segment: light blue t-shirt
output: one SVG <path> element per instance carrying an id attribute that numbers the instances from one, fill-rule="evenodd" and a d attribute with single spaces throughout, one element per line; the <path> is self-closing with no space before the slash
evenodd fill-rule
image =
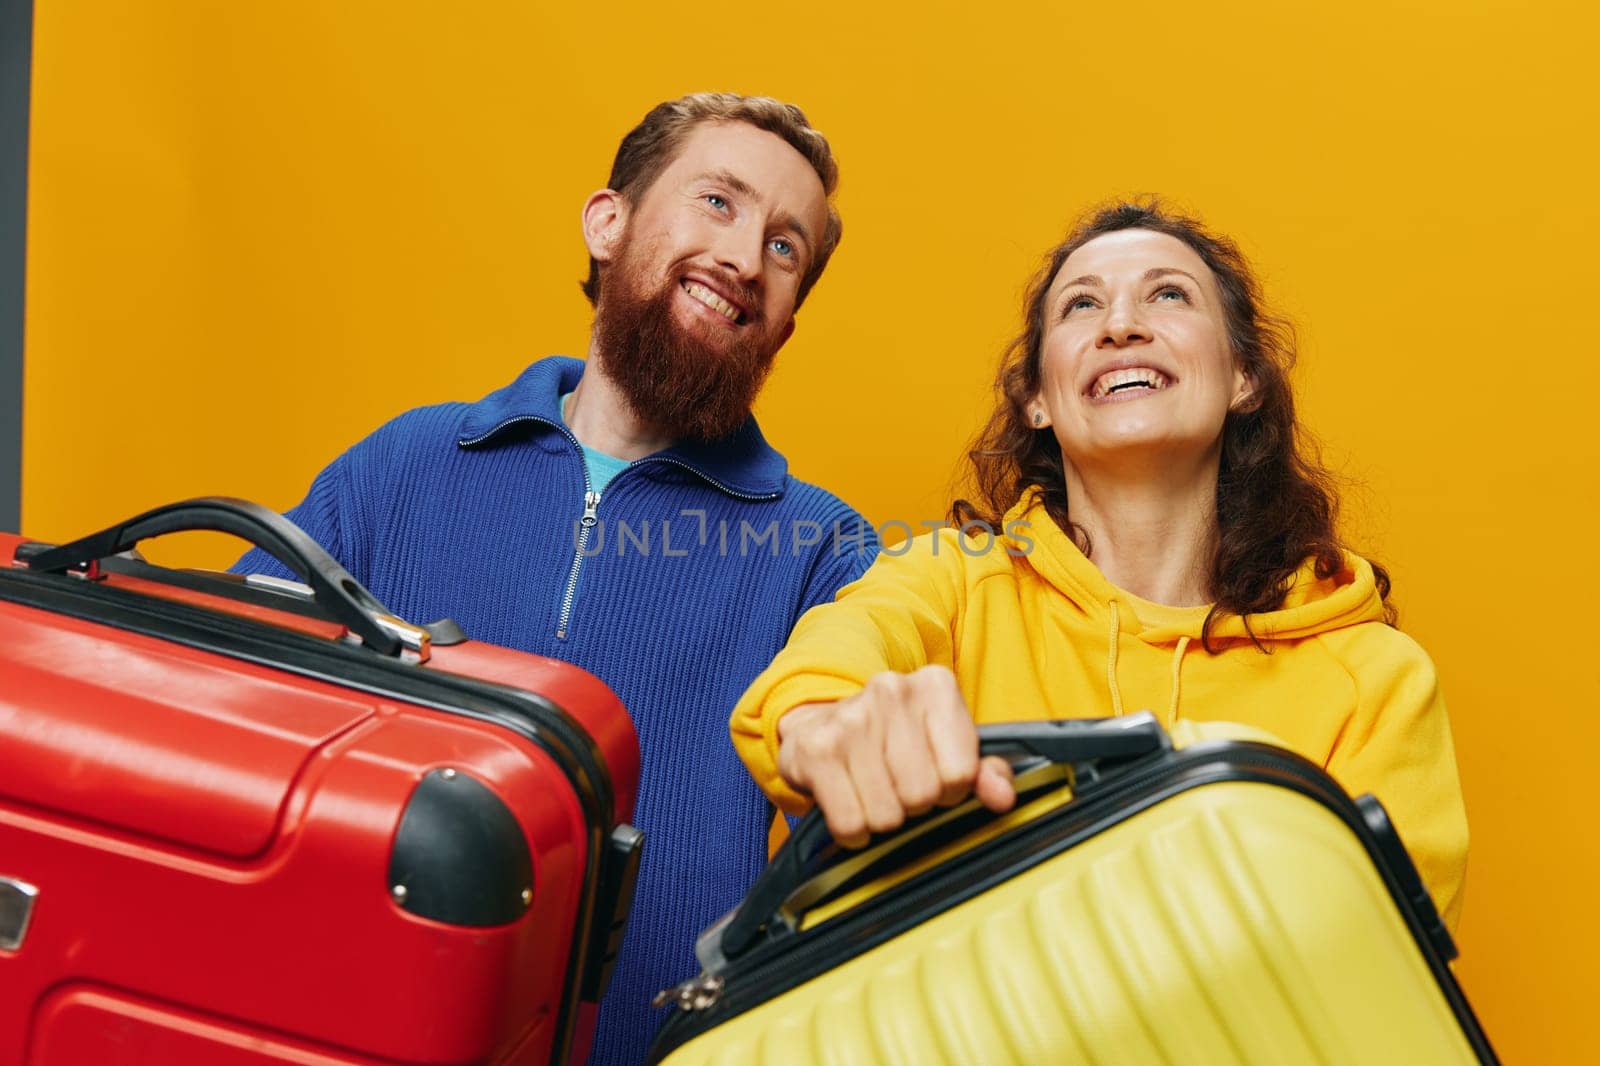
<path id="1" fill-rule="evenodd" d="M 584 458 L 591 490 L 598 494 L 603 494 L 607 485 L 619 472 L 629 465 L 629 461 L 601 452 L 579 442 Z M 565 408 L 571 393 L 565 393 L 560 398 L 560 409 L 565 422 Z"/>

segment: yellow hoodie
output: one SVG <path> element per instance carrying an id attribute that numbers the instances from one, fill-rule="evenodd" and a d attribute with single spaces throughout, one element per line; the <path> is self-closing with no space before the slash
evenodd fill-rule
<path id="1" fill-rule="evenodd" d="M 1450 730 L 1431 660 L 1411 638 L 1385 624 L 1371 564 L 1350 554 L 1341 573 L 1320 581 L 1306 564 L 1280 610 L 1251 617 L 1251 628 L 1271 654 L 1252 645 L 1238 616 L 1225 617 L 1213 629 L 1211 655 L 1199 643 L 1206 607 L 1174 608 L 1139 599 L 1109 583 L 1029 494 L 1007 515 L 1006 530 L 991 547 L 947 529 L 906 542 L 900 555 L 883 554 L 863 577 L 802 617 L 785 648 L 738 702 L 730 722 L 735 746 L 761 788 L 785 812 L 801 814 L 810 802 L 785 783 L 777 771 L 777 724 L 782 715 L 800 704 L 835 701 L 855 694 L 876 673 L 940 664 L 951 668 L 978 723 L 1049 717 L 1099 717 L 1152 709 L 1169 728 L 1176 720 L 1237 722 L 1263 729 L 1326 770 L 1354 796 L 1371 791 L 1385 804 L 1449 928 L 1459 919 L 1468 837 Z"/>

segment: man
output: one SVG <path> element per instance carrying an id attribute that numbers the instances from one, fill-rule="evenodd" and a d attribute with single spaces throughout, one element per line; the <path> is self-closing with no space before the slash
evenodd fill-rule
<path id="1" fill-rule="evenodd" d="M 619 694 L 636 722 L 644 760 L 635 821 L 647 837 L 626 941 L 601 1009 L 592 1062 L 639 1063 L 662 1014 L 649 1006 L 654 994 L 696 973 L 692 944 L 699 931 L 737 903 L 764 863 L 769 808 L 732 749 L 726 725 L 735 700 L 781 647 L 801 614 L 862 574 L 877 546 L 870 528 L 838 498 L 791 477 L 748 413 L 774 358 L 794 329 L 794 315 L 840 239 L 840 221 L 829 201 L 838 176 L 828 145 L 796 108 L 763 98 L 700 93 L 658 106 L 623 140 L 608 184 L 583 205 L 583 229 L 592 264 L 584 290 L 596 307 L 588 360 L 545 358 L 476 404 L 447 403 L 404 413 L 333 461 L 290 515 L 402 618 L 455 618 L 472 637 L 570 661 L 595 673 Z M 285 573 L 262 553 L 251 553 L 236 570 Z"/>

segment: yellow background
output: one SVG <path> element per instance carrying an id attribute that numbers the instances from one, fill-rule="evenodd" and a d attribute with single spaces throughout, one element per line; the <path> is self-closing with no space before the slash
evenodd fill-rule
<path id="1" fill-rule="evenodd" d="M 1490 1034 L 1510 1062 L 1576 1061 L 1589 1044 L 1600 930 L 1587 904 L 1600 874 L 1590 764 L 1600 745 L 1600 656 L 1591 649 L 1596 432 L 1597 117 L 1593 5 L 1423 0 L 1384 4 L 741 4 L 737 5 L 51 2 L 36 4 L 24 429 L 24 529 L 36 538 L 69 538 L 172 498 L 223 491 L 287 508 L 340 449 L 407 406 L 487 393 L 542 353 L 584 351 L 588 324 L 578 207 L 605 178 L 618 138 L 658 99 L 724 87 L 796 100 L 831 138 L 842 164 L 845 239 L 759 407 L 764 427 L 801 476 L 827 484 L 878 521 L 938 519 L 1036 260 L 1084 206 L 1117 195 L 1158 192 L 1238 237 L 1302 335 L 1302 409 L 1336 467 L 1362 483 L 1346 502 L 1356 540 L 1392 566 L 1403 623 L 1437 659 L 1452 711 L 1474 837 L 1459 972 Z M 195 541 L 153 551 L 159 561 L 221 565 L 236 546 Z"/>

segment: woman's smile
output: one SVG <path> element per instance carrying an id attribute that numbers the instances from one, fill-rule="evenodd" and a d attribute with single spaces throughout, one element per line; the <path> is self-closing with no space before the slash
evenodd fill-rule
<path id="1" fill-rule="evenodd" d="M 1109 369 L 1092 380 L 1085 394 L 1092 404 L 1113 403 L 1145 398 L 1167 389 L 1176 383 L 1176 379 L 1156 367 L 1141 365 Z"/>

